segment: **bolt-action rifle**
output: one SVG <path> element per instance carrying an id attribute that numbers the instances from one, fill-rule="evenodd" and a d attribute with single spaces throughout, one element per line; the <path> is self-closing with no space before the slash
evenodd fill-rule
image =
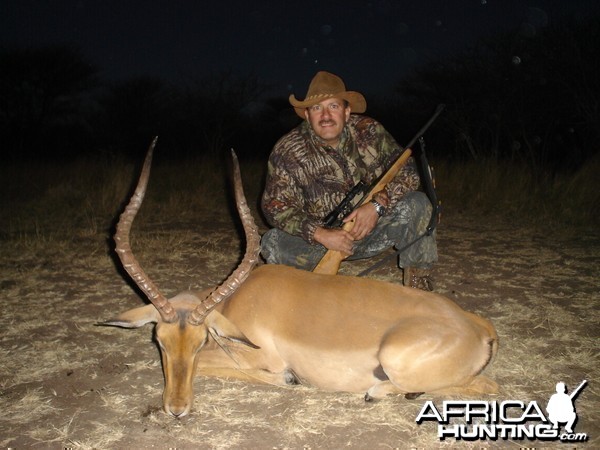
<path id="1" fill-rule="evenodd" d="M 409 142 L 404 149 L 399 151 L 394 162 L 377 178 L 370 185 L 361 180 L 350 190 L 342 201 L 324 218 L 323 225 L 328 228 L 340 227 L 349 232 L 354 227 L 354 221 L 349 221 L 344 223 L 344 219 L 355 209 L 371 200 L 373 195 L 381 191 L 396 175 L 399 171 L 406 163 L 412 154 L 412 147 L 417 140 L 422 137 L 427 130 L 443 110 L 446 105 L 440 104 L 436 109 L 434 114 Z M 336 250 L 328 250 L 321 260 L 313 270 L 314 273 L 335 274 L 338 272 L 341 263 L 348 255 Z M 355 198 L 362 193 L 362 197 L 358 201 L 354 203 Z"/>

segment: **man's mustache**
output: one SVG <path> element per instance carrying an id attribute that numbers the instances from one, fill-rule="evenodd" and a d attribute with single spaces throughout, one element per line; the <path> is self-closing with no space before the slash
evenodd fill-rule
<path id="1" fill-rule="evenodd" d="M 329 119 L 330 120 L 323 120 L 319 121 L 319 125 L 321 126 L 334 125 L 337 123 L 333 120 Z"/>

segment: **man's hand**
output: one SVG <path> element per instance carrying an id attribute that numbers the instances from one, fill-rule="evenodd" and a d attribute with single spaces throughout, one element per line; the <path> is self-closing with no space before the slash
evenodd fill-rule
<path id="1" fill-rule="evenodd" d="M 344 224 L 353 220 L 354 224 L 350 231 L 346 231 L 338 228 L 333 229 L 318 227 L 315 231 L 313 239 L 321 244 L 329 250 L 333 250 L 341 252 L 349 256 L 353 254 L 353 246 L 354 242 L 362 239 L 368 235 L 376 226 L 379 216 L 372 203 L 367 203 L 352 211 L 344 220 Z M 372 197 L 385 207 L 389 206 L 389 198 L 385 190 L 381 190 Z"/>
<path id="2" fill-rule="evenodd" d="M 319 227 L 314 231 L 313 239 L 321 244 L 329 250 L 333 250 L 338 251 L 347 255 L 352 255 L 354 239 L 351 233 L 340 228 L 330 229 Z"/>
<path id="3" fill-rule="evenodd" d="M 354 240 L 361 240 L 371 232 L 377 223 L 379 217 L 375 209 L 374 205 L 370 203 L 366 203 L 353 211 L 344 219 L 344 223 L 353 221 L 355 223 L 349 232 L 352 236 Z"/>
<path id="4" fill-rule="evenodd" d="M 355 240 L 360 240 L 370 234 L 375 227 L 379 218 L 379 216 L 372 203 L 368 202 L 353 211 L 344 219 L 344 223 L 354 221 L 354 226 L 349 232 Z M 389 198 L 384 189 L 373 195 L 373 198 L 386 208 L 389 204 Z"/>

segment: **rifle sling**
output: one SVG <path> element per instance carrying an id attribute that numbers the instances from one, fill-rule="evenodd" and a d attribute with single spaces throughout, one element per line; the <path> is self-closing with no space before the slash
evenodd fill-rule
<path id="1" fill-rule="evenodd" d="M 423 181 L 425 192 L 429 199 L 432 205 L 432 211 L 430 220 L 426 228 L 425 232 L 420 235 L 412 241 L 400 248 L 396 249 L 395 253 L 386 256 L 376 263 L 359 273 L 358 276 L 364 276 L 376 269 L 380 267 L 392 258 L 397 257 L 406 250 L 426 236 L 431 236 L 439 222 L 439 217 L 441 209 L 437 196 L 431 175 L 427 158 L 425 152 L 425 147 L 423 138 L 419 138 L 420 148 L 420 161 L 423 174 Z"/>

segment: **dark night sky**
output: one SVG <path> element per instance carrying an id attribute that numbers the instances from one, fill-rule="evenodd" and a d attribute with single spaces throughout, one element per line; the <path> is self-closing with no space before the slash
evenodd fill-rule
<path id="1" fill-rule="evenodd" d="M 580 19 L 599 9 L 597 0 L 334 0 L 274 1 L 240 0 L 200 1 L 114 0 L 0 0 L 0 45 L 24 47 L 58 43 L 76 44 L 90 61 L 102 69 L 101 75 L 109 79 L 120 79 L 140 75 L 151 75 L 175 82 L 199 77 L 209 72 L 230 69 L 241 75 L 252 73 L 276 87 L 275 93 L 288 95 L 291 91 L 302 97 L 311 78 L 317 70 L 329 70 L 342 76 L 349 88 L 367 93 L 382 91 L 416 65 L 466 48 L 483 35 L 517 29 L 532 35 L 544 26 L 569 17 Z"/>

